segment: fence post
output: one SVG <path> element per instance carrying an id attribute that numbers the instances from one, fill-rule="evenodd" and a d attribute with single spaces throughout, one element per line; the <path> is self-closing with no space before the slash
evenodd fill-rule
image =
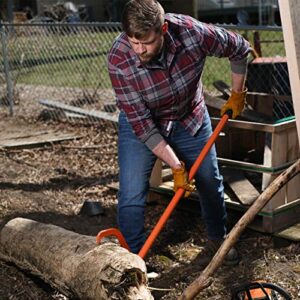
<path id="1" fill-rule="evenodd" d="M 6 36 L 5 27 L 3 24 L 0 24 L 1 37 L 2 49 L 3 60 L 4 66 L 4 70 L 7 87 L 7 98 L 9 106 L 10 116 L 13 116 L 13 84 L 10 71 L 9 60 L 7 49 L 7 40 Z"/>

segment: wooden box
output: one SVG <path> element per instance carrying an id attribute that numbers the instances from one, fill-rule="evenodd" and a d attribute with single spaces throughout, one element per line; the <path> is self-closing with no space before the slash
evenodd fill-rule
<path id="1" fill-rule="evenodd" d="M 216 144 L 221 172 L 223 172 L 223 166 L 235 181 L 240 180 L 246 182 L 247 188 L 239 188 L 240 194 L 236 193 L 235 199 L 228 197 L 225 199 L 227 207 L 234 210 L 238 214 L 244 213 L 248 209 L 249 205 L 243 204 L 245 199 L 249 204 L 257 198 L 263 190 L 265 190 L 274 179 L 291 165 L 294 161 L 300 157 L 298 138 L 295 117 L 290 117 L 273 123 L 269 123 L 240 120 L 229 120 L 223 132 L 217 139 Z M 259 214 L 250 227 L 252 227 L 259 231 L 271 233 L 281 230 L 300 221 L 300 175 L 297 175 L 276 194 L 268 203 Z M 253 109 L 255 109 L 263 113 L 271 115 L 274 97 L 267 94 L 256 94 L 254 93 L 247 98 Z M 172 190 L 170 171 L 166 176 L 162 174 L 161 165 L 158 164 L 153 173 L 151 186 L 156 190 L 160 188 L 167 190 Z M 236 173 L 252 174 L 260 178 L 259 185 L 252 184 L 243 177 L 236 178 Z M 220 117 L 211 117 L 213 127 L 219 122 Z M 216 114 L 212 113 L 211 115 L 219 115 L 219 110 Z M 227 177 L 223 174 L 226 184 Z M 198 198 L 194 195 L 194 199 Z"/>
<path id="2" fill-rule="evenodd" d="M 224 135 L 220 137 L 217 143 L 217 150 L 220 149 L 218 158 L 221 165 L 240 170 L 261 175 L 261 186 L 257 188 L 259 192 L 264 191 L 274 179 L 297 159 L 300 157 L 299 152 L 298 139 L 296 125 L 296 121 L 293 119 L 274 124 L 268 124 L 251 122 L 234 120 L 229 120 L 227 128 Z M 260 214 L 260 218 L 259 224 L 255 224 L 256 229 L 266 232 L 274 232 L 285 228 L 300 220 L 300 175 L 297 175 L 276 194 L 263 209 Z M 238 148 L 241 148 L 244 153 L 247 149 L 249 145 L 248 151 L 258 151 L 262 161 L 259 163 L 251 161 L 238 160 Z M 230 150 L 233 157 L 230 158 L 222 156 L 222 149 L 224 144 L 229 144 L 232 148 L 226 153 L 228 157 Z M 229 207 L 239 210 L 245 211 L 247 206 L 230 201 Z M 256 141 L 252 138 L 248 139 L 247 136 L 252 136 L 255 132 L 258 136 Z M 232 137 L 232 132 L 239 137 L 239 144 L 237 139 Z M 251 148 L 255 143 L 259 142 L 255 148 Z M 213 123 L 217 123 L 218 119 L 213 119 Z M 235 140 L 234 146 L 230 141 Z M 264 140 L 260 137 L 264 134 Z"/>

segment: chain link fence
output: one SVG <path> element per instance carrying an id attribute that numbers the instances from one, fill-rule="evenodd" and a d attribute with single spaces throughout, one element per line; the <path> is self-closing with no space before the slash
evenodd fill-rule
<path id="1" fill-rule="evenodd" d="M 103 119 L 116 120 L 117 110 L 106 64 L 107 54 L 114 40 L 121 31 L 121 25 L 117 23 L 102 23 L 58 24 L 25 24 L 19 25 L 1 24 L 1 43 L 0 112 L 5 110 L 13 114 L 19 114 L 33 118 L 64 118 L 69 121 L 82 122 L 95 122 Z M 249 93 L 253 95 L 270 96 L 272 103 L 271 113 L 276 121 L 294 115 L 286 61 L 282 31 L 280 27 L 224 26 L 228 29 L 239 32 L 249 40 L 255 49 L 256 56 L 249 57 L 248 77 L 247 82 Z M 203 76 L 204 90 L 213 95 L 222 95 L 226 97 L 227 88 L 231 84 L 229 60 L 208 57 Z M 254 110 L 258 106 L 265 112 L 262 106 L 249 101 Z"/>
<path id="2" fill-rule="evenodd" d="M 1 99 L 2 109 L 8 108 L 11 113 L 34 117 L 51 118 L 65 118 L 76 122 L 82 120 L 93 122 L 99 118 L 95 112 L 102 111 L 112 113 L 116 112 L 114 97 L 107 70 L 106 56 L 114 38 L 121 32 L 120 24 L 95 24 L 83 23 L 81 24 L 37 24 L 15 25 L 3 24 L 1 31 L 2 50 L 1 57 Z M 91 109 L 95 114 L 85 116 Z M 81 109 L 73 112 L 72 108 L 79 108 Z"/>
<path id="3" fill-rule="evenodd" d="M 289 77 L 285 52 L 282 28 L 277 26 L 237 26 L 223 25 L 227 29 L 238 32 L 246 38 L 251 44 L 254 50 L 249 57 L 247 80 L 248 95 L 247 99 L 249 108 L 261 113 L 268 115 L 273 122 L 279 122 L 294 116 Z M 231 82 L 229 60 L 210 57 L 207 60 L 206 67 L 203 76 L 203 80 L 205 88 L 209 93 L 216 94 L 219 92 L 224 95 Z"/>

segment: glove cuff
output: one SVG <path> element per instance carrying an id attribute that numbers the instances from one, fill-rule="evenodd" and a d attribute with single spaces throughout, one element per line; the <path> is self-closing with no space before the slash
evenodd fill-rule
<path id="1" fill-rule="evenodd" d="M 177 169 L 173 169 L 172 167 L 172 170 L 173 174 L 180 174 L 185 172 L 185 166 L 184 162 L 180 161 L 181 165 L 181 167 Z"/>
<path id="2" fill-rule="evenodd" d="M 248 89 L 246 88 L 245 87 L 244 91 L 240 92 L 235 92 L 233 89 L 231 92 L 231 97 L 234 98 L 238 98 L 242 97 L 244 98 L 247 94 Z"/>

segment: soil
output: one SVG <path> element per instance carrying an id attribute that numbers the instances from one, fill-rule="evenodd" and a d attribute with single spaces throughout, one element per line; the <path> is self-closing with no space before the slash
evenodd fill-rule
<path id="1" fill-rule="evenodd" d="M 27 128 L 31 133 L 35 130 L 50 129 L 77 134 L 81 138 L 57 143 L 43 144 L 29 148 L 4 148 L 0 150 L 0 227 L 4 226 L 7 221 L 20 216 L 41 222 L 54 224 L 81 234 L 95 236 L 102 229 L 117 226 L 116 218 L 117 190 L 110 187 L 118 182 L 117 147 L 117 127 L 102 123 L 67 122 L 46 120 L 35 114 L 30 117 L 18 114 L 13 117 L 9 116 L 6 110 L 0 110 L 0 133 L 3 134 L 11 128 Z M 230 299 L 232 288 L 245 282 L 261 280 L 277 284 L 289 292 L 293 299 L 300 299 L 300 244 L 289 242 L 279 247 L 272 236 L 252 231 L 246 229 L 236 245 L 241 260 L 237 266 L 221 266 L 214 275 L 213 283 L 200 294 L 196 299 Z M 155 299 L 176 299 L 190 283 L 199 276 L 203 267 L 197 264 L 195 258 L 207 240 L 205 229 L 197 211 L 192 212 L 178 208 L 171 216 L 167 224 L 145 259 L 149 272 L 155 272 L 159 276 L 149 280 L 149 286 Z M 64 295 L 36 277 L 21 270 L 15 265 L 0 260 L 0 299 L 67 299 Z M 155 195 L 146 207 L 146 229 L 149 233 L 165 209 L 166 201 L 155 201 Z M 105 211 L 103 215 L 89 216 L 79 213 L 85 200 L 99 201 Z"/>

